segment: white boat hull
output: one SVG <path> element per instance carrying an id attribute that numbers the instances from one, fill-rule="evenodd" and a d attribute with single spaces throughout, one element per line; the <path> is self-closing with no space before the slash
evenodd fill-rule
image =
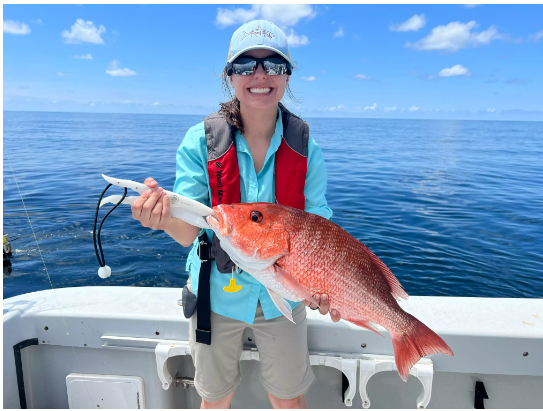
<path id="1" fill-rule="evenodd" d="M 188 323 L 176 301 L 181 297 L 181 289 L 130 287 L 81 287 L 31 293 L 4 300 L 4 361 L 3 376 L 4 408 L 20 408 L 20 402 L 13 346 L 23 341 L 37 338 L 39 343 L 20 350 L 27 408 L 66 408 L 77 403 L 77 392 L 68 394 L 67 377 L 79 374 L 140 378 L 143 382 L 137 400 L 125 404 L 138 404 L 140 408 L 199 408 L 201 399 L 193 386 L 175 385 L 175 376 L 194 377 L 192 360 L 185 348 L 188 344 Z M 489 398 L 484 400 L 485 408 L 540 408 L 543 402 L 543 299 L 501 299 L 446 297 L 412 297 L 401 304 L 404 309 L 417 317 L 442 337 L 455 353 L 454 358 L 442 355 L 431 356 L 427 362 L 433 370 L 428 408 L 473 408 L 476 381 L 483 382 Z M 316 381 L 305 396 L 309 408 L 346 408 L 341 367 L 353 383 L 346 393 L 355 409 L 363 407 L 360 369 L 372 368 L 374 359 L 385 368 L 394 362 L 391 341 L 345 321 L 335 324 L 328 318 L 308 309 L 308 342 Z M 417 399 L 423 391 L 421 381 L 412 375 L 405 384 L 394 370 L 375 373 L 367 383 L 366 390 L 371 400 L 371 408 L 417 408 Z M 246 331 L 242 368 L 242 381 L 233 399 L 233 408 L 272 408 L 260 380 L 260 369 L 257 350 L 249 327 Z M 80 399 L 95 407 L 104 401 L 102 409 L 113 405 L 96 394 L 88 381 L 85 392 L 88 398 Z M 421 376 L 426 367 L 421 360 Z M 161 373 L 161 361 L 166 365 Z"/>

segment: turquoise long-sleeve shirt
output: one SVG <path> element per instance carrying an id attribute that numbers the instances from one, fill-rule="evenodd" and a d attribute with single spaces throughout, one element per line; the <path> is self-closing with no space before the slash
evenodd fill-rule
<path id="1" fill-rule="evenodd" d="M 271 299 L 265 287 L 247 273 L 234 274 L 237 285 L 241 285 L 242 289 L 233 293 L 225 292 L 222 288 L 229 285 L 232 275 L 220 273 L 217 269 L 215 261 L 212 261 L 210 280 L 211 311 L 252 325 L 259 300 L 266 320 L 282 315 Z M 203 121 L 189 129 L 177 152 L 176 180 L 173 191 L 211 207 L 211 192 L 207 168 L 207 148 Z M 278 107 L 279 112 L 274 133 L 261 171 L 257 174 L 254 167 L 254 162 L 247 142 L 238 129 L 235 140 L 241 183 L 241 203 L 264 202 L 275 203 L 275 153 L 279 148 L 283 134 L 282 116 Z M 322 153 L 316 142 L 310 136 L 308 147 L 308 164 L 306 181 L 304 190 L 305 200 L 305 211 L 313 213 L 329 219 L 332 215 L 332 210 L 328 207 L 325 196 L 326 186 L 326 172 Z M 198 242 L 196 238 L 187 260 L 186 270 L 191 274 L 191 282 L 194 293 L 198 296 L 198 282 L 201 263 L 197 254 Z M 208 241 L 212 240 L 213 230 L 206 230 Z M 296 307 L 300 302 L 289 302 L 292 308 Z"/>

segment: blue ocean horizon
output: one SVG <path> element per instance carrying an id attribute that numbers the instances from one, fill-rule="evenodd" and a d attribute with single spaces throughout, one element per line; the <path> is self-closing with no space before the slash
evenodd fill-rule
<path id="1" fill-rule="evenodd" d="M 410 295 L 521 298 L 542 298 L 543 288 L 543 122 L 464 120 L 421 120 L 333 118 L 306 118 L 312 135 L 323 151 L 328 178 L 327 201 L 334 214 L 332 220 L 370 248 L 390 268 Z M 13 244 L 13 273 L 4 279 L 4 298 L 51 288 L 47 272 L 54 288 L 84 286 L 119 286 L 182 287 L 186 282 L 185 262 L 190 249 L 182 247 L 163 232 L 145 228 L 132 218 L 129 206 L 121 205 L 108 218 L 102 229 L 102 246 L 113 275 L 105 280 L 97 276 L 98 265 L 92 242 L 92 225 L 98 197 L 107 184 L 100 174 L 143 182 L 149 175 L 169 190 L 175 182 L 175 153 L 187 130 L 203 120 L 203 116 L 143 114 L 115 114 L 5 111 L 3 143 L 3 233 L 20 236 Z M 121 194 L 122 189 L 111 187 L 107 194 Z"/>

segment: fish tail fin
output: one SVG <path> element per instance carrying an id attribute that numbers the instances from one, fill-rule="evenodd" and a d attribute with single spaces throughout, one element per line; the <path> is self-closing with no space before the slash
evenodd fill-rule
<path id="1" fill-rule="evenodd" d="M 434 332 L 424 324 L 414 317 L 408 314 L 412 320 L 411 325 L 407 331 L 403 332 L 391 333 L 396 365 L 401 378 L 406 382 L 410 369 L 423 357 L 429 355 L 439 353 L 454 356 L 453 352 L 447 344 Z"/>

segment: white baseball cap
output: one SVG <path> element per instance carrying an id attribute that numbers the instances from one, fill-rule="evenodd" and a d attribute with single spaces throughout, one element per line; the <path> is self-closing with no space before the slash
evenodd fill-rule
<path id="1" fill-rule="evenodd" d="M 231 63 L 244 52 L 255 49 L 267 49 L 275 52 L 285 58 L 288 62 L 292 64 L 289 53 L 287 39 L 285 34 L 281 29 L 271 22 L 264 20 L 254 20 L 244 24 L 233 33 L 230 45 L 227 63 Z"/>

